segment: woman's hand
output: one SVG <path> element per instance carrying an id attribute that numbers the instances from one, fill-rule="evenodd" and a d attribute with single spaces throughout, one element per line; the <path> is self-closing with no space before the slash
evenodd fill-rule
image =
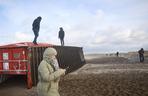
<path id="1" fill-rule="evenodd" d="M 64 76 L 66 71 L 66 69 L 59 69 L 59 71 L 60 71 L 62 75 L 60 76 Z"/>

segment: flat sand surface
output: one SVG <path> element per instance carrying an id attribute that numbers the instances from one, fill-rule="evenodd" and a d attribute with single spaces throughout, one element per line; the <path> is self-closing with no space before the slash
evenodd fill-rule
<path id="1" fill-rule="evenodd" d="M 61 96 L 148 96 L 148 63 L 145 62 L 144 64 L 140 63 L 130 63 L 124 58 L 104 58 L 106 59 L 95 58 L 95 60 L 93 59 L 89 59 L 85 65 L 76 71 L 65 76 L 61 78 L 60 83 L 60 89 L 59 89 Z M 0 84 L 0 96 L 37 96 L 36 90 L 36 86 L 35 86 L 31 89 L 27 89 L 26 86 L 25 78 L 21 76 L 19 77 L 14 77 L 9 79 L 5 82 Z"/>

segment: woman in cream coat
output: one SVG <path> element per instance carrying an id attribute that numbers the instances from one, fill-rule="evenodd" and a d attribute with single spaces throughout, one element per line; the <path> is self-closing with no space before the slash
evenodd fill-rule
<path id="1" fill-rule="evenodd" d="M 48 48 L 44 51 L 43 58 L 43 59 L 40 64 L 38 68 L 38 79 L 37 90 L 38 96 L 60 96 L 58 90 L 58 84 L 61 76 L 65 75 L 65 71 L 67 70 L 63 69 L 60 69 L 56 58 L 55 56 L 57 55 L 57 51 L 53 48 Z"/>

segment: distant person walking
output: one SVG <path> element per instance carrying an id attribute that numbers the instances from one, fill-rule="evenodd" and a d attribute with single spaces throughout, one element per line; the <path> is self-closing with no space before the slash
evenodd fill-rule
<path id="1" fill-rule="evenodd" d="M 144 49 L 142 48 L 138 51 L 139 55 L 140 62 L 144 62 Z"/>
<path id="2" fill-rule="evenodd" d="M 117 58 L 119 56 L 119 52 L 117 52 L 116 54 Z"/>
<path id="3" fill-rule="evenodd" d="M 61 44 L 61 46 L 64 46 L 64 38 L 65 34 L 62 27 L 60 27 L 59 36 L 58 36 L 60 40 Z"/>
<path id="4" fill-rule="evenodd" d="M 38 17 L 33 21 L 32 28 L 33 31 L 35 36 L 33 42 L 35 44 L 37 44 L 37 38 L 39 35 L 40 23 L 42 18 L 40 16 Z"/>

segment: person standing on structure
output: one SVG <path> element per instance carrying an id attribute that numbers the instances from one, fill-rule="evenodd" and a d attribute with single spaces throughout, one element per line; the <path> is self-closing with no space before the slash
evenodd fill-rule
<path id="1" fill-rule="evenodd" d="M 64 46 L 64 38 L 65 34 L 62 27 L 60 27 L 59 36 L 58 36 L 60 40 L 61 44 L 61 46 Z"/>
<path id="2" fill-rule="evenodd" d="M 35 44 L 37 44 L 37 38 L 39 35 L 40 23 L 42 18 L 41 17 L 40 15 L 39 17 L 38 17 L 33 21 L 32 28 L 33 31 L 35 36 L 33 42 Z"/>

